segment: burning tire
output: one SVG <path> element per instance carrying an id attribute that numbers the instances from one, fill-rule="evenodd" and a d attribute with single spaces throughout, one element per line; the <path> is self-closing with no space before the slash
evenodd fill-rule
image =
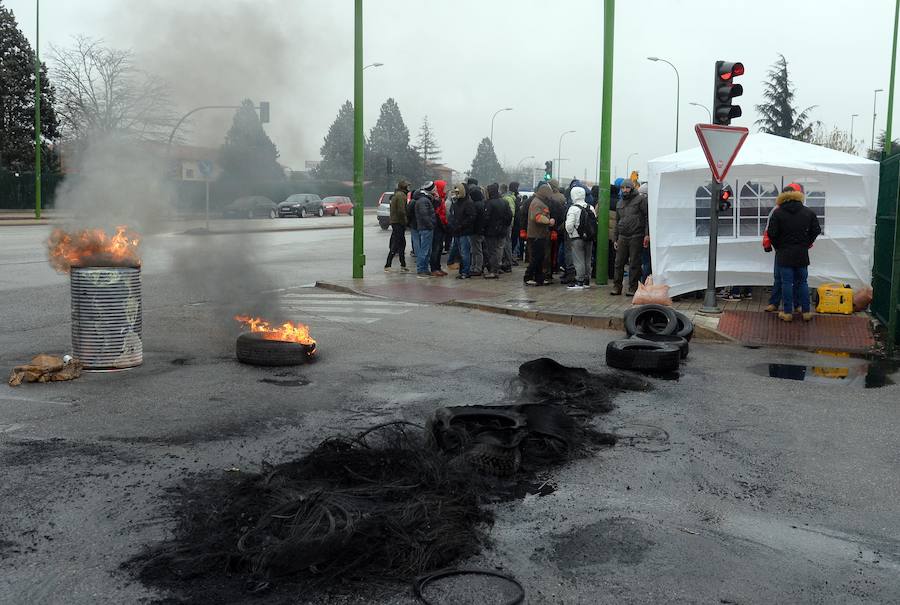
<path id="1" fill-rule="evenodd" d="M 669 343 L 652 342 L 648 340 L 638 339 L 627 339 L 623 340 L 612 341 L 607 345 L 606 354 L 606 362 L 609 367 L 621 369 L 648 372 L 670 372 L 678 369 L 681 357 L 681 351 L 677 346 Z"/>
<path id="2" fill-rule="evenodd" d="M 239 335 L 236 342 L 236 358 L 242 363 L 259 366 L 290 366 L 313 362 L 316 354 L 316 345 L 265 339 L 262 333 L 253 333 L 247 332 Z"/>

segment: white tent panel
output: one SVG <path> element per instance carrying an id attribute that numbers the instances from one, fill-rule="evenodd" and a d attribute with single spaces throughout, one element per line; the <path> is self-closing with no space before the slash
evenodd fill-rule
<path id="1" fill-rule="evenodd" d="M 765 134 L 749 135 L 727 177 L 726 184 L 735 195 L 732 210 L 720 216 L 717 265 L 717 285 L 772 285 L 774 255 L 763 252 L 761 241 L 767 218 L 778 192 L 788 183 L 796 181 L 804 185 L 808 206 L 817 212 L 824 229 L 811 252 L 810 283 L 843 282 L 856 287 L 870 284 L 878 187 L 879 166 L 877 162 L 813 145 Z M 655 277 L 669 285 L 673 295 L 705 288 L 708 258 L 709 196 L 710 172 L 702 150 L 697 148 L 651 160 L 649 164 L 649 194 L 651 249 Z"/>

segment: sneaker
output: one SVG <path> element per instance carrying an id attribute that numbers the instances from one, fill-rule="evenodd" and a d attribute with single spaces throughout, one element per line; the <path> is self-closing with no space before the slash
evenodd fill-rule
<path id="1" fill-rule="evenodd" d="M 622 294 L 622 289 L 620 288 L 615 288 L 614 286 L 614 288 L 610 290 L 609 294 L 613 296 L 617 296 Z"/>
<path id="2" fill-rule="evenodd" d="M 442 276 L 447 276 L 448 274 L 449 273 L 439 269 L 438 271 L 441 275 Z"/>
<path id="3" fill-rule="evenodd" d="M 426 279 L 431 277 L 431 274 L 429 273 L 417 273 L 417 278 L 422 279 Z"/>
<path id="4" fill-rule="evenodd" d="M 627 292 L 626 290 L 625 296 L 628 297 L 633 297 L 635 294 L 635 292 Z"/>
<path id="5" fill-rule="evenodd" d="M 778 311 L 778 307 L 774 304 L 770 304 L 765 307 L 764 311 L 768 313 L 773 313 Z"/>
<path id="6" fill-rule="evenodd" d="M 411 271 L 405 266 L 401 266 L 400 271 L 402 273 L 408 273 Z"/>
<path id="7" fill-rule="evenodd" d="M 585 282 L 581 284 L 584 289 L 588 289 L 592 287 L 591 286 L 590 282 Z"/>
<path id="8" fill-rule="evenodd" d="M 808 322 L 812 320 L 814 315 L 811 311 L 806 313 L 802 313 L 802 318 L 804 322 Z"/>
<path id="9" fill-rule="evenodd" d="M 576 282 L 572 282 L 567 286 L 567 290 L 582 290 L 585 288 L 580 283 Z"/>
<path id="10" fill-rule="evenodd" d="M 392 272 L 392 268 L 387 266 L 383 268 L 385 273 L 390 273 Z"/>
<path id="11" fill-rule="evenodd" d="M 487 273 L 483 274 L 483 279 L 498 279 L 498 278 L 497 274 L 493 273 Z"/>
<path id="12" fill-rule="evenodd" d="M 456 276 L 456 279 L 470 279 L 470 275 L 464 274 L 460 274 Z"/>
<path id="13" fill-rule="evenodd" d="M 471 273 L 470 271 L 470 276 L 474 277 L 478 277 L 483 275 L 484 274 L 480 271 L 472 271 Z"/>
<path id="14" fill-rule="evenodd" d="M 786 322 L 792 322 L 793 318 L 791 314 L 783 312 L 779 312 L 778 314 L 778 318 L 783 321 Z"/>
<path id="15" fill-rule="evenodd" d="M 534 280 L 528 280 L 523 283 L 528 286 L 536 286 L 538 285 L 536 281 Z"/>
<path id="16" fill-rule="evenodd" d="M 512 271 L 512 267 L 510 266 L 501 266 L 500 270 L 501 270 L 502 273 L 511 273 Z"/>
<path id="17" fill-rule="evenodd" d="M 722 298 L 725 300 L 728 301 L 738 301 L 743 300 L 741 296 L 737 294 L 728 294 Z"/>
<path id="18" fill-rule="evenodd" d="M 459 268 L 459 263 L 451 263 L 447 265 L 449 270 L 458 270 Z"/>
<path id="19" fill-rule="evenodd" d="M 441 271 L 437 270 L 430 272 L 430 276 L 435 277 L 442 277 L 446 275 L 446 274 Z"/>

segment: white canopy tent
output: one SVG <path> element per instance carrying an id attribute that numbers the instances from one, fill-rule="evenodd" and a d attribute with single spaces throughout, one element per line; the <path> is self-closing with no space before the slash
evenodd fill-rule
<path id="1" fill-rule="evenodd" d="M 782 188 L 790 182 L 802 183 L 806 194 L 806 204 L 815 211 L 824 229 L 811 251 L 810 286 L 831 282 L 849 283 L 853 288 L 870 284 L 873 255 L 875 218 L 878 194 L 879 166 L 877 162 L 818 146 L 767 134 L 750 134 L 746 140 L 728 174 L 724 186 L 733 192 L 733 209 L 719 215 L 718 234 L 717 285 L 761 286 L 773 284 L 774 253 L 764 253 L 761 243 L 768 217 Z M 706 288 L 707 278 L 710 214 L 710 171 L 702 149 L 695 148 L 649 161 L 649 216 L 653 270 L 658 281 L 669 285 L 672 296 Z"/>

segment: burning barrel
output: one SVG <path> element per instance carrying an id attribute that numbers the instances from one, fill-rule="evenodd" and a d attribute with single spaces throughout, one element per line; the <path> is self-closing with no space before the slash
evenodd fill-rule
<path id="1" fill-rule="evenodd" d="M 74 354 L 84 365 L 85 369 L 124 369 L 140 365 L 143 360 L 142 335 L 142 302 L 140 269 L 135 267 L 73 267 L 71 271 L 72 341 Z"/>

